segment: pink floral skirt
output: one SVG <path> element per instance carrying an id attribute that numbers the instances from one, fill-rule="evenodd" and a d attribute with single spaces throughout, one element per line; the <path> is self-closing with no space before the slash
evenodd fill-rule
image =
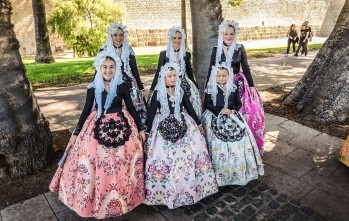
<path id="1" fill-rule="evenodd" d="M 143 202 L 145 197 L 144 188 L 143 149 L 138 137 L 138 132 L 133 119 L 127 111 L 122 110 L 129 123 L 132 131 L 128 141 L 123 145 L 116 148 L 103 146 L 94 139 L 94 132 L 95 122 L 97 118 L 96 111 L 91 112 L 77 138 L 75 145 L 71 149 L 63 166 L 58 168 L 50 185 L 50 190 L 59 193 L 59 199 L 66 205 L 82 217 L 94 217 L 100 219 L 107 217 L 119 216 L 130 211 Z M 105 114 L 107 118 L 121 119 L 118 113 Z"/>
<path id="2" fill-rule="evenodd" d="M 253 99 L 251 93 L 247 80 L 242 72 L 238 73 L 240 74 L 235 74 L 234 79 L 236 85 L 237 85 L 241 99 L 242 105 L 240 111 L 244 116 L 252 132 L 257 144 L 260 154 L 264 156 L 264 143 L 265 123 L 265 119 L 263 105 L 260 95 L 256 88 L 257 93 L 257 97 Z"/>

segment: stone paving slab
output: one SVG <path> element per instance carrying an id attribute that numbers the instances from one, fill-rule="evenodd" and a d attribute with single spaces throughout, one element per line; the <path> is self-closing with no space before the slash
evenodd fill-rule
<path id="1" fill-rule="evenodd" d="M 296 133 L 302 134 L 306 134 L 308 136 L 314 137 L 320 134 L 320 132 L 308 127 L 302 125 L 293 121 L 287 120 L 278 125 L 284 128 L 292 131 Z"/>
<path id="2" fill-rule="evenodd" d="M 64 210 L 68 209 L 68 207 L 63 204 L 58 198 L 58 193 L 54 192 L 48 192 L 44 194 L 45 197 L 54 213 L 58 213 Z"/>
<path id="3" fill-rule="evenodd" d="M 303 148 L 299 148 L 294 151 L 288 154 L 287 156 L 295 160 L 303 163 L 309 167 L 310 167 L 316 170 L 319 175 L 329 175 L 334 173 L 338 168 L 340 164 L 340 163 L 337 158 L 336 160 L 332 159 L 324 158 L 320 161 L 318 155 L 317 155 L 312 152 L 303 149 Z"/>
<path id="4" fill-rule="evenodd" d="M 269 162 L 268 163 L 274 167 L 287 174 L 293 177 L 298 178 L 302 177 L 304 175 L 311 170 L 312 170 L 312 168 L 304 164 L 303 163 L 293 159 L 286 156 L 282 156 L 284 157 L 277 157 L 273 159 Z"/>
<path id="5" fill-rule="evenodd" d="M 266 122 L 266 126 L 265 130 L 266 134 L 270 135 L 280 140 L 288 141 L 300 135 L 300 133 L 294 132 L 290 130 L 284 128 L 278 125 L 270 124 Z"/>
<path id="6" fill-rule="evenodd" d="M 56 214 L 57 219 L 60 221 L 94 221 L 98 220 L 103 221 L 111 221 L 111 219 L 109 218 L 102 219 L 88 218 L 81 217 L 76 213 L 73 211 L 69 209 L 66 209 Z"/>
<path id="7" fill-rule="evenodd" d="M 331 145 L 329 144 L 323 143 L 309 137 L 311 135 L 305 134 L 300 135 L 288 141 L 292 144 L 299 147 L 312 152 L 329 156 L 334 154 L 336 150 L 340 149 L 339 148 Z"/>
<path id="8" fill-rule="evenodd" d="M 312 205 L 312 209 L 320 211 L 328 216 L 332 220 L 348 220 L 348 215 L 346 211 L 348 211 L 349 200 L 347 192 L 342 192 L 337 189 L 323 189 L 317 188 L 312 191 L 306 196 L 300 202 L 310 205 Z M 336 202 L 335 206 L 332 202 Z M 325 194 L 326 198 L 323 198 Z"/>
<path id="9" fill-rule="evenodd" d="M 295 198 L 299 198 L 303 197 L 307 194 L 315 187 L 306 183 L 302 182 L 296 178 L 289 175 L 267 164 L 264 164 L 265 171 L 265 175 L 260 178 L 260 180 L 266 183 L 277 190 L 282 192 Z"/>
<path id="10" fill-rule="evenodd" d="M 321 134 L 315 137 L 314 139 L 318 141 L 332 146 L 336 148 L 337 149 L 342 148 L 343 144 L 344 144 L 344 140 L 336 137 L 331 136 L 325 133 L 321 133 Z"/>
<path id="11" fill-rule="evenodd" d="M 39 195 L 39 196 L 32 198 L 21 203 L 13 205 L 2 210 L 1 209 L 1 214 L 3 221 L 35 221 L 40 220 L 51 221 L 55 221 L 57 220 L 54 214 L 44 196 L 45 195 Z"/>
<path id="12" fill-rule="evenodd" d="M 273 124 L 276 125 L 288 120 L 289 119 L 277 116 L 267 113 L 265 113 L 265 122 L 269 124 Z"/>
<path id="13" fill-rule="evenodd" d="M 148 206 L 143 204 L 133 210 L 132 212 L 128 213 L 125 214 L 120 217 L 114 217 L 110 219 L 113 221 L 123 221 L 130 220 L 149 221 L 164 221 L 168 220 L 158 211 L 152 206 Z"/>

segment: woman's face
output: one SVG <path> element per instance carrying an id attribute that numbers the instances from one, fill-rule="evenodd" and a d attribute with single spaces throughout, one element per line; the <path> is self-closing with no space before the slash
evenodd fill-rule
<path id="1" fill-rule="evenodd" d="M 165 82 L 166 86 L 174 86 L 176 83 L 176 72 L 175 70 L 171 70 L 165 77 Z"/>
<path id="2" fill-rule="evenodd" d="M 172 43 L 175 50 L 178 50 L 180 48 L 181 44 L 182 37 L 180 32 L 176 32 L 172 38 Z"/>
<path id="3" fill-rule="evenodd" d="M 292 30 L 293 30 L 297 27 L 294 25 L 291 26 Z"/>
<path id="4" fill-rule="evenodd" d="M 109 59 L 106 59 L 101 66 L 101 72 L 104 80 L 106 81 L 110 81 L 114 76 L 116 72 L 115 63 L 113 60 Z"/>
<path id="5" fill-rule="evenodd" d="M 229 75 L 228 70 L 224 69 L 220 69 L 218 72 L 216 77 L 217 83 L 222 84 L 226 84 L 228 80 Z"/>
<path id="6" fill-rule="evenodd" d="M 123 31 L 119 28 L 118 28 L 116 32 L 112 35 L 112 39 L 114 46 L 118 47 L 123 43 L 124 35 Z"/>
<path id="7" fill-rule="evenodd" d="M 228 27 L 224 33 L 224 37 L 223 39 L 224 43 L 228 44 L 226 45 L 231 45 L 235 37 L 235 32 L 233 27 Z"/>

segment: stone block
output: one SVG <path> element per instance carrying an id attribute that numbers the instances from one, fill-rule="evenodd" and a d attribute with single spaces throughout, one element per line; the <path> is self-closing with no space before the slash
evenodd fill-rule
<path id="1" fill-rule="evenodd" d="M 44 194 L 45 197 L 48 202 L 54 213 L 57 213 L 62 211 L 64 210 L 69 208 L 61 202 L 58 198 L 58 193 L 54 192 L 49 192 Z"/>
<path id="2" fill-rule="evenodd" d="M 318 141 L 332 146 L 336 149 L 338 149 L 342 148 L 343 144 L 344 144 L 344 140 L 336 137 L 331 136 L 325 133 L 322 133 L 317 136 L 314 138 Z"/>
<path id="3" fill-rule="evenodd" d="M 337 189 L 333 188 L 325 188 L 327 189 L 320 188 L 316 188 L 308 194 L 305 197 L 301 199 L 301 203 L 305 205 L 311 206 L 312 209 L 317 211 L 323 214 L 326 214 L 327 218 L 330 218 L 330 220 L 346 220 L 345 217 L 349 217 L 349 212 L 348 207 L 349 203 L 349 199 L 345 193 Z"/>
<path id="4" fill-rule="evenodd" d="M 188 215 L 184 213 L 185 210 L 178 208 L 176 209 L 168 209 L 162 210 L 159 212 L 163 215 L 162 216 L 166 218 L 166 220 L 179 220 L 183 221 L 187 220 L 191 220 L 190 217 L 191 213 L 192 215 L 191 211 L 189 215 Z M 189 209 L 188 211 L 190 211 Z"/>
<path id="5" fill-rule="evenodd" d="M 300 161 L 297 161 L 293 159 L 286 156 L 282 156 L 284 157 L 276 157 L 269 162 L 269 165 L 278 169 L 283 172 L 288 174 L 292 176 L 292 177 L 299 178 L 301 177 L 311 170 L 312 170 L 312 168 L 304 164 Z"/>
<path id="6" fill-rule="evenodd" d="M 6 208 L 2 210 L 1 209 L 1 214 L 3 221 L 19 221 L 36 220 L 55 221 L 57 220 L 53 212 L 45 198 L 43 194 L 25 201 Z"/>
<path id="7" fill-rule="evenodd" d="M 110 219 L 113 221 L 132 220 L 155 221 L 153 220 L 166 221 L 166 219 L 165 217 L 161 215 L 162 214 L 153 207 L 142 204 L 140 205 L 130 212 L 123 215 L 119 217 L 114 217 Z"/>
<path id="8" fill-rule="evenodd" d="M 280 155 L 285 155 L 290 153 L 298 148 L 297 146 L 290 144 L 282 140 L 276 138 L 267 134 L 266 133 L 265 140 L 265 146 L 264 148 L 266 153 L 270 154 L 271 153 L 276 153 Z"/>
<path id="9" fill-rule="evenodd" d="M 288 195 L 292 195 L 295 198 L 299 198 L 304 196 L 311 191 L 314 187 L 306 183 L 299 181 L 298 179 L 291 176 L 273 167 L 266 164 L 264 166 L 265 171 L 265 175 L 261 177 L 259 179 L 280 192 Z"/>
<path id="10" fill-rule="evenodd" d="M 289 143 L 309 151 L 320 154 L 321 155 L 327 155 L 328 157 L 332 155 L 337 149 L 335 148 L 331 145 L 320 142 L 313 138 L 308 135 L 304 134 L 305 135 L 302 134 L 290 140 L 289 139 Z"/>
<path id="11" fill-rule="evenodd" d="M 335 170 L 336 171 L 340 164 L 341 163 L 337 161 L 339 160 L 334 160 L 329 157 L 323 157 L 319 154 L 308 151 L 301 148 L 298 148 L 298 149 L 288 154 L 287 156 L 308 166 L 316 170 L 319 174 L 324 175 L 328 175 L 333 174 Z"/>
<path id="12" fill-rule="evenodd" d="M 72 210 L 68 209 L 66 209 L 56 214 L 57 219 L 60 221 L 94 221 L 98 219 L 96 219 L 91 217 L 89 218 L 82 217 L 77 214 L 77 213 Z M 104 221 L 109 221 L 113 220 L 110 218 L 104 218 L 106 219 L 99 219 L 97 220 Z"/>
<path id="13" fill-rule="evenodd" d="M 292 131 L 298 133 L 302 134 L 309 137 L 314 137 L 320 134 L 321 132 L 315 130 L 311 128 L 307 127 L 295 122 L 289 120 L 281 123 L 279 125 L 284 128 Z"/>
<path id="14" fill-rule="evenodd" d="M 271 124 L 266 126 L 266 130 L 265 130 L 268 135 L 272 136 L 281 140 L 288 141 L 300 135 L 300 133 L 295 132 L 288 129 L 282 127 L 278 125 Z"/>

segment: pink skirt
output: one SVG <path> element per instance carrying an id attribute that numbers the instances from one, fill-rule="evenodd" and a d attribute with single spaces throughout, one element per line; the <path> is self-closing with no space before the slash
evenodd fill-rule
<path id="1" fill-rule="evenodd" d="M 63 166 L 58 168 L 50 185 L 50 190 L 59 193 L 59 199 L 66 205 L 82 217 L 94 217 L 100 219 L 107 217 L 119 216 L 130 211 L 143 202 L 145 198 L 144 187 L 143 150 L 141 143 L 138 137 L 138 132 L 133 119 L 127 111 L 123 110 L 124 115 L 128 120 L 132 132 L 127 143 L 116 148 L 106 147 L 98 143 L 94 136 L 94 132 L 95 122 L 97 118 L 97 112 L 93 111 L 87 119 L 77 139 L 75 144 L 71 149 Z M 120 118 L 118 113 L 108 113 L 105 117 L 117 119 Z"/>
<path id="2" fill-rule="evenodd" d="M 234 79 L 235 83 L 238 87 L 241 99 L 242 105 L 240 111 L 244 116 L 252 132 L 257 144 L 260 154 L 264 156 L 264 145 L 265 123 L 265 119 L 263 105 L 260 95 L 256 88 L 257 93 L 257 97 L 253 99 L 251 95 L 251 91 L 247 81 L 242 71 L 238 74 L 235 74 Z"/>

